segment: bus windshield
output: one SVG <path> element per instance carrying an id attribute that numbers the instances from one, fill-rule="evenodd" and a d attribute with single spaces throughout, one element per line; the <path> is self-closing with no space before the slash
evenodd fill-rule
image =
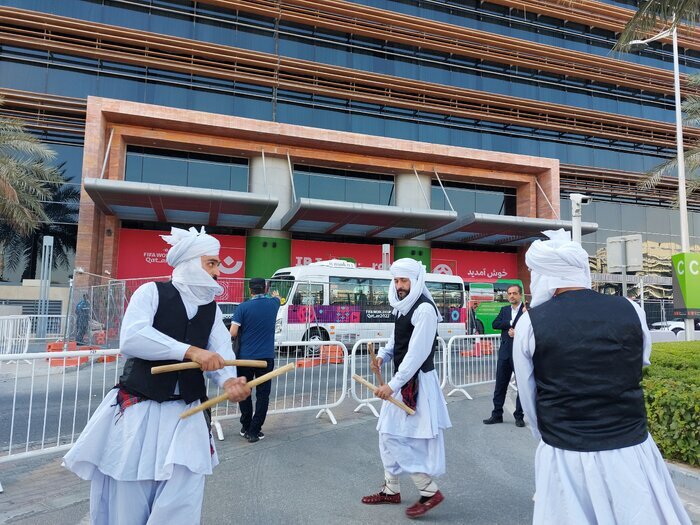
<path id="1" fill-rule="evenodd" d="M 293 287 L 295 279 L 294 276 L 288 275 L 275 275 L 269 282 L 269 293 L 278 292 L 281 304 L 285 304 L 287 302 L 289 293 Z"/>

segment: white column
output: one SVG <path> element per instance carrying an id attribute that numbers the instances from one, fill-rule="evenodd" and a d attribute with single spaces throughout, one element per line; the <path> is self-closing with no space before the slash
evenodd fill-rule
<path id="1" fill-rule="evenodd" d="M 292 184 L 289 171 L 289 165 L 287 159 L 282 157 L 260 156 L 249 159 L 249 191 L 253 193 L 276 196 L 279 200 L 279 204 L 276 210 L 264 226 L 264 230 L 280 230 L 282 217 L 289 211 L 293 203 Z"/>

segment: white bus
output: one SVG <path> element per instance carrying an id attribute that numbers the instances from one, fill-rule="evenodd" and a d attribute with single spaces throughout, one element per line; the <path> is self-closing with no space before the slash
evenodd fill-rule
<path id="1" fill-rule="evenodd" d="M 276 322 L 275 338 L 276 342 L 318 340 L 322 341 L 335 340 L 343 342 L 349 347 L 359 338 L 389 337 L 393 326 L 391 310 L 388 300 L 388 292 L 393 280 L 389 271 L 366 268 L 357 268 L 354 263 L 334 259 L 312 263 L 308 265 L 279 269 L 270 279 L 270 290 L 279 293 L 282 305 L 279 310 Z M 438 334 L 446 340 L 455 335 L 465 335 L 466 311 L 464 284 L 459 276 L 436 274 L 427 274 L 426 283 L 444 319 L 438 329 Z"/>

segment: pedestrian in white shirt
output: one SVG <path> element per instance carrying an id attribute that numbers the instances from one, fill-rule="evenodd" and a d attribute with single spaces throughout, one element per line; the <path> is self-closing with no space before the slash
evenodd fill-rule
<path id="1" fill-rule="evenodd" d="M 390 268 L 393 279 L 389 292 L 389 301 L 394 310 L 395 326 L 389 342 L 377 355 L 377 370 L 388 359 L 393 360 L 394 374 L 391 380 L 377 390 L 376 395 L 385 400 L 392 395 L 416 411 L 412 416 L 387 401 L 382 404 L 378 425 L 380 453 L 385 472 L 385 481 L 380 492 L 361 498 L 366 505 L 401 503 L 399 475 L 409 474 L 419 491 L 421 498 L 406 510 L 406 515 L 411 518 L 421 516 L 442 502 L 444 498 L 434 479 L 445 473 L 445 456 L 443 431 L 452 426 L 433 360 L 436 344 L 438 322 L 442 319 L 425 284 L 425 269 L 419 262 L 412 259 L 398 259 Z"/>
<path id="2" fill-rule="evenodd" d="M 534 242 L 526 254 L 526 263 L 531 272 L 532 305 L 518 322 L 514 340 L 513 357 L 522 406 L 534 436 L 540 441 L 535 458 L 536 487 L 533 524 L 670 525 L 691 523 L 676 492 L 663 459 L 647 428 L 645 405 L 641 384 L 643 367 L 649 364 L 651 344 L 643 310 L 627 298 L 604 295 L 592 291 L 587 252 L 579 244 L 571 241 L 568 231 L 560 230 L 544 232 L 551 240 Z"/>
<path id="3" fill-rule="evenodd" d="M 237 402 L 251 395 L 244 378 L 237 378 L 235 367 L 224 367 L 224 359 L 234 359 L 229 333 L 222 321 L 222 312 L 213 300 L 224 291 L 216 281 L 219 274 L 219 241 L 202 231 L 172 228 L 170 236 L 161 236 L 171 245 L 166 260 L 174 269 L 171 282 L 162 283 L 151 282 L 143 285 L 134 292 L 124 316 L 120 336 L 120 352 L 128 358 L 118 385 L 108 393 L 93 415 L 79 438 L 64 458 L 64 465 L 83 479 L 91 481 L 90 513 L 92 525 L 190 525 L 199 523 L 204 490 L 204 476 L 210 474 L 218 462 L 207 417 L 203 412 L 182 420 L 179 414 L 206 399 L 205 375 L 225 390 L 231 401 Z M 202 368 L 151 376 L 150 367 L 184 361 L 196 361 Z"/>

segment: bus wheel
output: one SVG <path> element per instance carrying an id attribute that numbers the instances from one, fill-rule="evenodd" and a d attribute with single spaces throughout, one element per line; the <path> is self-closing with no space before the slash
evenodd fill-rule
<path id="1" fill-rule="evenodd" d="M 324 328 L 313 327 L 308 330 L 304 337 L 303 341 L 327 341 L 330 339 L 328 334 Z M 316 346 L 312 347 L 307 347 L 306 354 L 313 357 L 320 354 L 320 346 Z"/>

